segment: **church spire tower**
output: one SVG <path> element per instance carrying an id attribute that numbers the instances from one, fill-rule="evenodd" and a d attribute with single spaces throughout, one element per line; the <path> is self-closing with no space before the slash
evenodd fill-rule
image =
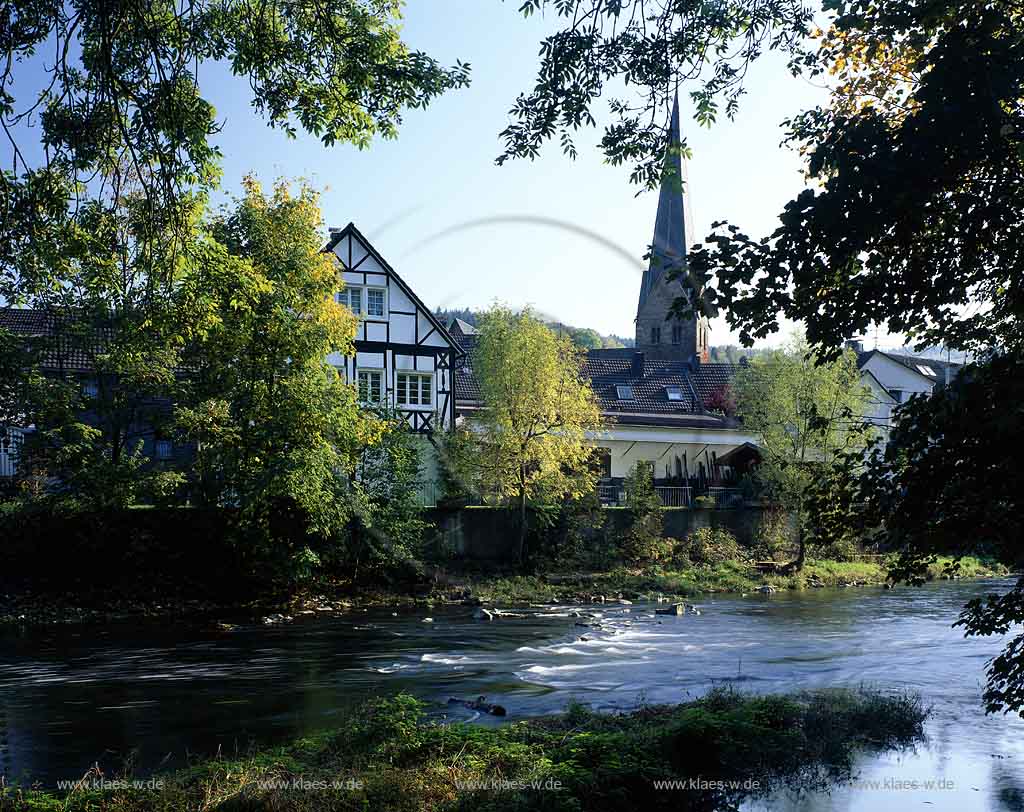
<path id="1" fill-rule="evenodd" d="M 683 163 L 681 146 L 678 92 L 674 100 L 664 162 L 649 266 L 643 273 L 637 311 L 635 344 L 637 349 L 656 359 L 687 361 L 693 359 L 706 360 L 708 325 L 705 317 L 686 319 L 668 318 L 673 300 L 687 293 L 680 280 L 667 280 L 671 271 L 685 267 L 687 251 Z"/>

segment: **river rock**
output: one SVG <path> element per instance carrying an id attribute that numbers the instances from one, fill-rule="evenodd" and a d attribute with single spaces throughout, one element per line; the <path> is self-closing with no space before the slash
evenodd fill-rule
<path id="1" fill-rule="evenodd" d="M 659 615 L 683 616 L 686 612 L 686 608 L 684 603 L 677 603 L 665 608 L 656 608 L 655 613 Z"/>
<path id="2" fill-rule="evenodd" d="M 494 613 L 487 609 L 480 607 L 475 610 L 473 614 L 474 618 L 478 620 L 483 620 L 492 621 L 494 617 Z"/>
<path id="3" fill-rule="evenodd" d="M 421 622 L 426 623 L 433 623 L 434 619 L 431 617 L 424 617 Z"/>
<path id="4" fill-rule="evenodd" d="M 773 594 L 777 591 L 775 587 L 768 584 L 766 584 L 759 587 L 758 592 L 762 594 Z"/>

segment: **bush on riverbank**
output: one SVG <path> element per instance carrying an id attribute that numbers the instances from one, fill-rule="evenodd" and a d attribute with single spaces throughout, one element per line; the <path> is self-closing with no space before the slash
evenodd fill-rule
<path id="1" fill-rule="evenodd" d="M 692 597 L 704 594 L 753 592 L 763 585 L 770 585 L 777 589 L 804 589 L 819 586 L 880 585 L 886 583 L 892 561 L 887 557 L 879 557 L 866 561 L 809 560 L 801 572 L 790 574 L 761 573 L 747 561 L 728 560 L 711 565 L 697 565 L 679 569 L 655 567 L 640 569 L 617 568 L 606 572 L 540 576 L 507 576 L 470 581 L 471 592 L 486 601 L 502 604 L 523 604 L 570 600 L 595 596 L 655 599 L 659 594 L 667 596 Z M 962 577 L 986 577 L 1007 575 L 1007 568 L 995 562 L 967 557 L 960 561 L 956 574 Z M 942 557 L 930 566 L 929 580 L 950 576 L 954 558 Z"/>
<path id="2" fill-rule="evenodd" d="M 503 811 L 534 809 L 581 812 L 629 809 L 711 810 L 784 785 L 810 787 L 850 777 L 858 748 L 879 749 L 905 746 L 921 736 L 926 713 L 916 696 L 834 690 L 785 696 L 749 696 L 719 688 L 698 701 L 676 706 L 646 707 L 626 715 L 599 715 L 577 705 L 562 715 L 492 729 L 464 724 L 441 725 L 424 720 L 425 705 L 407 695 L 373 701 L 352 715 L 344 729 L 232 760 L 212 759 L 164 778 L 162 790 L 80 790 L 63 797 L 33 791 L 0 791 L 0 809 L 42 812 L 166 812 L 173 810 L 203 809 L 293 812 L 352 809 Z M 683 789 L 660 788 L 655 782 L 686 782 Z"/>

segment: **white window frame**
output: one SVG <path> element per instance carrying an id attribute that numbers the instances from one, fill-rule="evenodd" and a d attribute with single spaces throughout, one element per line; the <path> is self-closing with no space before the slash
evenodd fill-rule
<path id="1" fill-rule="evenodd" d="M 434 409 L 434 374 L 430 372 L 425 372 L 413 370 L 396 371 L 395 390 L 395 405 L 405 409 L 430 410 Z M 416 403 L 410 401 L 408 384 L 413 378 L 417 381 Z M 424 403 L 422 398 L 425 391 L 428 395 L 430 402 Z"/>
<path id="2" fill-rule="evenodd" d="M 359 367 L 356 371 L 356 381 L 357 397 L 361 403 L 369 405 L 378 405 L 384 402 L 385 398 L 385 373 L 384 369 L 375 367 Z M 360 376 L 365 373 L 369 376 L 376 376 L 379 382 L 379 398 L 375 400 L 372 397 L 372 385 L 368 384 L 367 389 L 367 393 L 368 397 L 364 398 L 361 388 Z"/>
<path id="3" fill-rule="evenodd" d="M 373 318 L 386 320 L 388 317 L 388 303 L 387 288 L 378 286 L 365 286 L 363 299 L 364 301 L 364 315 L 368 318 Z M 381 313 L 371 313 L 369 308 L 370 292 L 379 292 L 381 295 Z"/>
<path id="4" fill-rule="evenodd" d="M 362 317 L 365 313 L 365 304 L 362 286 L 346 285 L 344 289 L 335 293 L 335 301 L 340 304 L 347 307 L 357 316 Z M 359 309 L 353 308 L 351 305 L 353 293 L 359 293 Z"/>
<path id="5" fill-rule="evenodd" d="M 386 287 L 378 285 L 368 285 L 346 284 L 344 289 L 335 294 L 335 301 L 349 308 L 356 315 L 363 319 L 382 320 L 387 320 L 389 316 L 388 303 L 388 291 Z M 382 308 L 380 313 L 370 313 L 369 308 L 370 291 L 381 293 Z M 359 310 L 355 309 L 351 305 L 353 295 L 358 295 Z"/>

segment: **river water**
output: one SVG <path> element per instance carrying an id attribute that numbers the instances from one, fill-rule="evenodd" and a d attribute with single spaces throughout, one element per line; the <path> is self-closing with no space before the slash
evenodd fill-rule
<path id="1" fill-rule="evenodd" d="M 751 808 L 818 810 L 1024 810 L 1024 723 L 1016 716 L 985 716 L 980 702 L 986 660 L 1001 647 L 996 639 L 966 639 L 950 625 L 967 599 L 1009 587 L 1010 581 L 960 581 L 884 590 L 869 588 L 723 597 L 702 601 L 700 616 L 656 617 L 650 604 L 528 609 L 525 617 L 480 622 L 464 607 L 425 610 L 368 610 L 337 617 L 307 616 L 282 626 L 244 625 L 229 633 L 201 627 L 115 624 L 0 630 L 0 772 L 9 782 L 32 780 L 48 786 L 80 777 L 94 762 L 116 773 L 129 763 L 136 776 L 180 764 L 191 754 L 227 753 L 335 726 L 344 708 L 376 693 L 406 690 L 431 701 L 482 694 L 508 708 L 511 719 L 558 712 L 572 699 L 609 711 L 696 698 L 713 685 L 731 684 L 744 691 L 767 692 L 834 686 L 916 689 L 933 708 L 925 743 L 912 751 L 863 756 L 858 763 L 858 783 L 796 798 L 779 794 Z M 573 608 L 602 614 L 597 620 L 570 617 Z M 497 725 L 492 716 L 474 721 Z"/>

